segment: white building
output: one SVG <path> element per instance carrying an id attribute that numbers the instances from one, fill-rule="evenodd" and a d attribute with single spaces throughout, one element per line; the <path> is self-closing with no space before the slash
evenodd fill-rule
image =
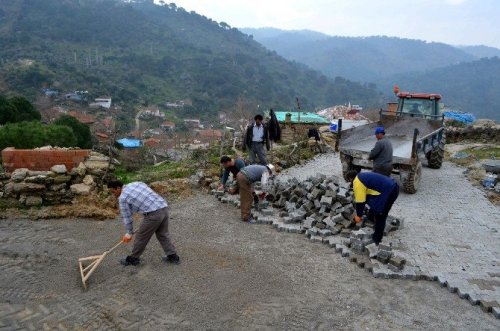
<path id="1" fill-rule="evenodd" d="M 100 107 L 108 109 L 112 108 L 111 107 L 112 100 L 111 97 L 100 97 L 95 99 L 94 103 L 89 104 L 90 107 L 92 108 L 96 108 Z"/>

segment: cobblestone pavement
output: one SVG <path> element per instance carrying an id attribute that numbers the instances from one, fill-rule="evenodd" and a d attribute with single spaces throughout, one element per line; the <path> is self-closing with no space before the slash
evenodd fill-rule
<path id="1" fill-rule="evenodd" d="M 90 278 L 88 291 L 82 290 L 77 261 L 79 257 L 99 254 L 113 245 L 124 231 L 119 220 L 98 221 L 85 219 L 73 220 L 44 220 L 0 219 L 0 330 L 208 330 L 427 330 L 431 329 L 450 330 L 499 330 L 500 321 L 446 291 L 440 290 L 437 282 L 417 282 L 369 277 L 367 273 L 325 245 L 310 243 L 306 237 L 274 231 L 268 227 L 240 223 L 237 209 L 206 194 L 199 194 L 193 197 L 172 203 L 170 230 L 182 260 L 181 266 L 166 265 L 160 261 L 161 249 L 154 238 L 148 246 L 139 267 L 122 267 L 117 259 L 127 253 L 131 246 L 122 246 L 107 257 Z"/>
<path id="2" fill-rule="evenodd" d="M 430 276 L 452 292 L 457 292 L 460 297 L 468 300 L 474 304 L 479 304 L 479 299 L 484 310 L 489 311 L 494 309 L 493 313 L 500 319 L 500 209 L 489 202 L 480 189 L 472 186 L 463 174 L 464 169 L 447 162 L 438 170 L 424 168 L 420 189 L 415 195 L 401 194 L 393 208 L 391 214 L 404 218 L 404 228 L 390 237 L 395 249 L 412 265 L 419 269 L 422 273 Z"/>
<path id="3" fill-rule="evenodd" d="M 393 207 L 390 214 L 404 219 L 404 227 L 386 237 L 384 241 L 392 243 L 394 252 L 405 258 L 409 263 L 404 272 L 394 272 L 381 265 L 375 265 L 374 276 L 389 278 L 430 279 L 438 281 L 444 287 L 475 305 L 481 305 L 484 311 L 491 312 L 500 319 L 500 208 L 489 202 L 482 191 L 471 184 L 462 173 L 465 169 L 445 161 L 441 169 L 430 169 L 424 166 L 419 191 L 415 194 L 406 194 L 402 192 Z M 296 177 L 302 180 L 317 173 L 342 176 L 340 159 L 334 154 L 324 154 L 301 167 L 287 169 L 278 178 L 285 180 L 292 177 Z"/>

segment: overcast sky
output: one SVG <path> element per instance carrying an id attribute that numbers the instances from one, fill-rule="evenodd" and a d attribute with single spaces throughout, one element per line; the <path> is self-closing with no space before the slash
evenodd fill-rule
<path id="1" fill-rule="evenodd" d="M 165 0 L 166 3 L 174 2 L 188 11 L 193 11 L 219 22 L 225 22 L 235 28 L 252 27 L 273 27 L 288 30 L 306 29 L 325 33 L 329 35 L 350 36 L 365 36 L 382 35 L 441 42 L 454 45 L 484 45 L 500 48 L 500 0 L 175 0 Z"/>

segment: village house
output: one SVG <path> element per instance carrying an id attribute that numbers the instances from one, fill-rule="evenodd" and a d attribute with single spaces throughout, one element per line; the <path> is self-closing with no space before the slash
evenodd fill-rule
<path id="1" fill-rule="evenodd" d="M 91 108 L 101 108 L 110 109 L 111 107 L 112 101 L 111 97 L 105 96 L 101 96 L 103 97 L 96 98 L 93 103 L 90 103 L 89 106 Z"/>
<path id="2" fill-rule="evenodd" d="M 168 121 L 163 121 L 165 122 L 161 123 L 160 128 L 164 130 L 165 131 L 174 131 L 176 126 L 175 127 L 175 123 Z"/>
<path id="3" fill-rule="evenodd" d="M 293 112 L 277 111 L 275 113 L 281 128 L 281 141 L 285 143 L 293 143 L 306 138 L 308 133 L 309 129 L 314 128 L 318 129 L 321 126 L 326 126 L 330 124 L 328 120 L 317 114 L 309 112 Z"/>

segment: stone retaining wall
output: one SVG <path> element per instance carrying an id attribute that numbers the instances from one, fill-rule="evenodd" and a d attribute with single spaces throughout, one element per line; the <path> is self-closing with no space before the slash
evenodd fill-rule
<path id="1" fill-rule="evenodd" d="M 446 136 L 446 143 L 456 143 L 462 141 L 467 140 L 486 143 L 500 143 L 500 126 L 470 126 L 465 128 L 447 127 L 445 132 Z"/>
<path id="2" fill-rule="evenodd" d="M 109 158 L 101 154 L 89 151 L 85 151 L 89 155 L 81 160 L 75 167 L 68 168 L 65 164 L 58 164 L 54 165 L 48 170 L 36 170 L 28 168 L 18 168 L 10 172 L 0 173 L 0 199 L 4 200 L 3 205 L 15 207 L 20 205 L 31 206 L 50 205 L 67 203 L 71 202 L 75 195 L 88 195 L 93 191 L 106 173 L 109 162 Z M 59 155 L 58 150 L 51 150 L 52 155 L 56 155 L 53 160 Z M 68 153 L 64 153 L 65 157 L 72 154 L 76 160 L 77 154 Z M 31 156 L 36 154 L 22 153 L 20 154 Z"/>

